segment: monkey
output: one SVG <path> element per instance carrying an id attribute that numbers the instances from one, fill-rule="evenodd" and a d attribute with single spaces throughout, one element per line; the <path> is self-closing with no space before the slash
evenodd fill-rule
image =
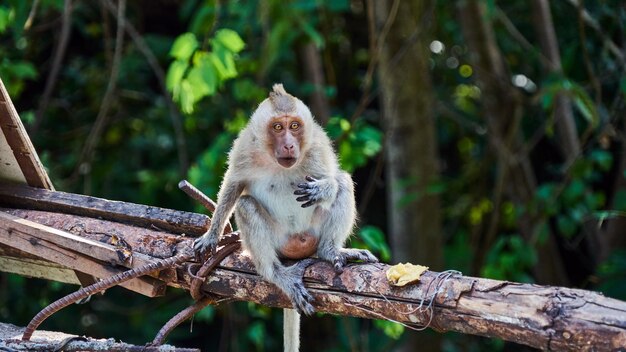
<path id="1" fill-rule="evenodd" d="M 284 351 L 298 351 L 299 345 L 300 313 L 310 315 L 314 313 L 313 298 L 304 286 L 303 275 L 306 267 L 312 263 L 312 259 L 302 260 L 291 266 L 282 265 L 281 258 L 300 259 L 316 254 L 318 258 L 331 263 L 336 272 L 341 272 L 348 261 L 377 262 L 377 258 L 367 250 L 343 248 L 355 225 L 356 217 L 354 186 L 351 176 L 341 169 L 330 139 L 320 125 L 316 123 L 308 107 L 299 99 L 286 92 L 282 84 L 275 84 L 268 97 L 260 103 L 247 124 L 234 141 L 228 156 L 228 166 L 219 189 L 217 203 L 209 230 L 194 242 L 194 248 L 197 253 L 213 252 L 228 220 L 234 211 L 235 220 L 241 235 L 243 247 L 249 252 L 258 274 L 281 289 L 291 301 L 295 309 L 284 309 Z"/>

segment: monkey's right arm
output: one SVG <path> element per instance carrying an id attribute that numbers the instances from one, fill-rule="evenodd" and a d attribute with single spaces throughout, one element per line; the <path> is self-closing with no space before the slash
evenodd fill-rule
<path id="1" fill-rule="evenodd" d="M 209 230 L 194 242 L 194 251 L 201 253 L 208 251 L 214 252 L 217 245 L 220 233 L 222 234 L 228 221 L 232 214 L 235 206 L 245 187 L 244 182 L 230 181 L 228 177 L 225 177 L 224 182 L 221 187 L 219 194 L 217 206 L 213 214 Z"/>

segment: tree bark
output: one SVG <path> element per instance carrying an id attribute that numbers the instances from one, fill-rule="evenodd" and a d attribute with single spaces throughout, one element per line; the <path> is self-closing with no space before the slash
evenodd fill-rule
<path id="1" fill-rule="evenodd" d="M 428 187 L 438 176 L 439 171 L 431 81 L 428 62 L 429 54 L 428 47 L 433 7 L 433 1 L 377 1 L 375 7 L 376 18 L 380 29 L 378 47 L 380 51 L 378 76 L 380 83 L 385 130 L 386 181 L 388 190 L 387 204 L 389 237 L 394 261 L 413 261 L 439 270 L 443 265 L 440 200 L 437 194 L 429 194 Z M 410 333 L 407 340 L 399 350 L 403 351 L 440 351 L 441 336 Z"/>
<path id="2" fill-rule="evenodd" d="M 330 110 L 328 100 L 324 92 L 325 84 L 324 70 L 319 50 L 312 41 L 303 45 L 300 50 L 301 56 L 304 63 L 304 73 L 307 81 L 312 85 L 313 89 L 309 101 L 309 105 L 316 120 L 324 127 L 330 117 Z"/>

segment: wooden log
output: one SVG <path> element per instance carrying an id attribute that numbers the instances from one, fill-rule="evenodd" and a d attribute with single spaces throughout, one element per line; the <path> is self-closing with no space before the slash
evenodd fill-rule
<path id="1" fill-rule="evenodd" d="M 399 288 L 388 285 L 385 273 L 389 266 L 385 264 L 349 264 L 342 274 L 336 274 L 328 263 L 319 262 L 308 268 L 305 274 L 305 284 L 315 298 L 314 306 L 321 312 L 367 318 L 388 319 L 413 327 L 421 327 L 428 323 L 431 316 L 427 308 L 429 299 L 436 290 L 430 327 L 442 331 L 453 331 L 502 339 L 541 349 L 583 351 L 618 350 L 626 345 L 626 302 L 605 297 L 595 292 L 559 287 L 543 286 L 461 276 L 454 276 L 442 281 L 438 273 L 427 271 L 419 283 Z M 237 253 L 225 259 L 203 285 L 204 292 L 223 296 L 228 299 L 251 301 L 268 306 L 285 308 L 291 306 L 287 298 L 273 285 L 268 283 L 257 275 L 249 258 L 245 254 Z M 188 290 L 192 278 L 188 275 L 188 266 L 195 263 L 187 263 L 177 269 L 176 285 Z M 176 245 L 177 252 L 189 250 L 193 240 L 183 237 Z M 128 243 L 140 242 L 141 230 L 129 235 L 121 234 Z M 103 220 L 99 229 L 93 227 L 91 231 L 101 231 L 106 234 L 114 225 Z M 153 246 L 171 247 L 175 244 L 164 239 L 161 243 L 153 241 Z"/>
<path id="2" fill-rule="evenodd" d="M 55 191 L 51 191 L 27 186 L 14 184 L 0 183 L 0 206 L 5 206 L 11 208 L 24 208 L 70 214 L 103 219 L 165 231 L 177 234 L 183 234 L 197 236 L 207 231 L 210 224 L 209 216 L 193 213 L 118 201 L 114 201 L 93 197 Z"/>
<path id="3" fill-rule="evenodd" d="M 427 324 L 431 318 L 426 306 L 437 285 L 441 284 L 435 299 L 432 320 L 429 327 L 441 331 L 451 331 L 502 339 L 545 350 L 593 351 L 616 350 L 626 347 L 626 302 L 605 297 L 598 293 L 581 290 L 510 282 L 461 276 L 450 277 L 443 282 L 439 281 L 438 273 L 426 271 L 419 284 L 398 288 L 388 285 L 385 273 L 389 266 L 384 264 L 350 265 L 338 276 L 328 263 L 317 263 L 307 269 L 305 276 L 306 286 L 315 298 L 314 305 L 318 311 L 347 316 L 392 320 L 410 326 L 420 328 Z M 253 273 L 253 268 L 249 258 L 243 255 L 229 257 L 223 261 L 218 269 L 208 278 L 203 287 L 205 292 L 239 300 L 251 301 L 268 306 L 285 308 L 292 306 L 285 295 Z"/>

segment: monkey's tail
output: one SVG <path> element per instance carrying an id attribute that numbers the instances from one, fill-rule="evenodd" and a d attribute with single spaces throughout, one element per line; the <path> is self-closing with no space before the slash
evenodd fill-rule
<path id="1" fill-rule="evenodd" d="M 298 352 L 300 343 L 300 314 L 296 310 L 292 309 L 284 309 L 284 352 Z"/>

